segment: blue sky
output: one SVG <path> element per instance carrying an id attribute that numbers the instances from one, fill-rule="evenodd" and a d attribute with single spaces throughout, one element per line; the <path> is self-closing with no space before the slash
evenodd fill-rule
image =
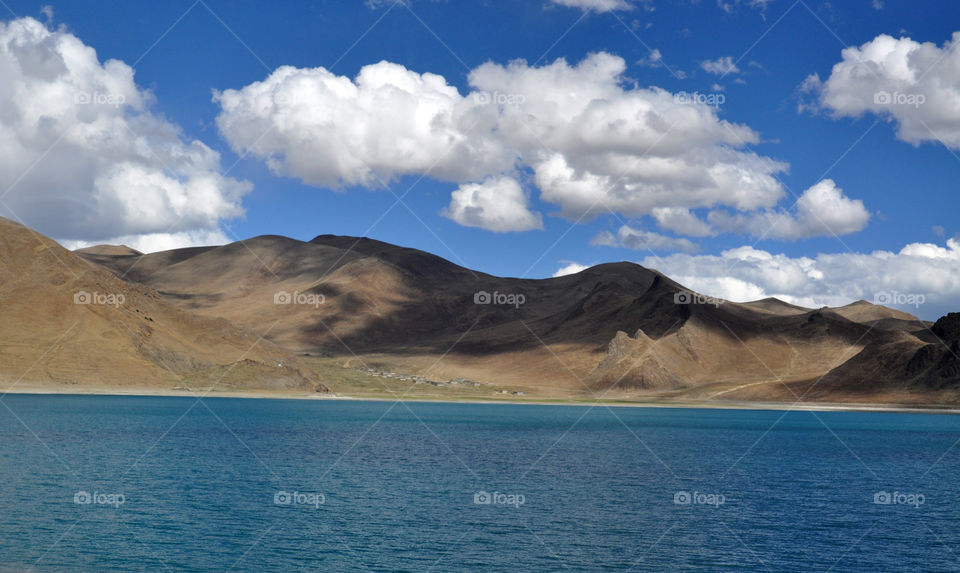
<path id="1" fill-rule="evenodd" d="M 0 168 L 0 183 L 9 190 L 0 211 L 74 247 L 120 239 L 145 249 L 280 234 L 306 240 L 323 233 L 367 236 L 436 253 L 458 263 L 498 275 L 547 277 L 567 265 L 629 260 L 658 268 L 699 290 L 736 299 L 774 295 L 812 306 L 878 298 L 930 319 L 954 307 L 960 292 L 960 257 L 948 242 L 957 232 L 960 106 L 949 97 L 960 94 L 960 49 L 951 39 L 960 26 L 960 5 L 952 1 L 916 3 L 888 1 L 587 0 L 351 2 L 59 2 L 55 4 L 5 0 L 6 23 L 37 19 L 45 27 L 3 53 L 12 84 L 49 94 L 59 80 L 38 73 L 43 58 L 68 58 L 70 48 L 56 42 L 66 35 L 94 50 L 104 72 L 89 80 L 71 67 L 69 86 L 88 85 L 91 95 L 125 94 L 124 101 L 91 120 L 87 107 L 75 113 L 38 96 L 8 107 L 21 116 L 4 117 L 24 147 L 21 163 Z M 363 68 L 383 61 L 399 67 L 370 69 L 376 80 L 434 74 L 456 94 L 437 109 L 460 110 L 447 131 L 470 142 L 488 137 L 495 151 L 470 151 L 454 162 L 429 135 L 415 135 L 412 153 L 426 158 L 408 163 L 386 147 L 418 125 L 377 115 L 378 107 L 393 105 L 382 93 L 373 108 L 361 101 L 337 104 L 351 119 L 324 118 L 328 98 L 295 78 L 319 82 L 320 72 L 352 84 Z M 616 137 L 648 102 L 669 121 L 680 93 L 713 98 L 677 131 L 662 131 L 651 155 L 686 166 L 646 164 L 647 155 Z M 590 114 L 598 131 L 589 142 L 572 128 L 572 115 L 552 117 L 549 99 L 564 90 L 575 91 L 596 54 L 604 55 L 595 98 L 624 105 Z M 526 99 L 507 111 L 461 111 L 484 85 L 528 86 L 491 94 Z M 256 96 L 257 82 L 311 110 L 310 120 L 292 128 L 284 100 L 265 111 Z M 155 147 L 131 157 L 91 142 L 120 120 L 126 124 L 116 137 Z M 880 108 L 870 97 L 882 91 L 923 97 L 923 104 Z M 657 208 L 681 209 L 699 220 L 700 232 L 652 216 Z M 28 145 L 48 114 L 69 135 Z M 620 167 L 636 159 L 644 166 L 610 196 Z M 357 138 L 343 156 L 331 157 L 324 138 Z M 741 174 L 739 184 L 704 184 L 721 167 Z M 546 156 L 561 157 L 577 174 L 561 181 Z M 611 198 L 584 215 L 578 194 Z M 62 164 L 70 191 L 50 192 Z M 119 60 L 134 74 L 127 84 L 107 60 Z M 531 84 L 516 83 L 550 67 L 558 73 Z M 498 123 L 478 133 L 470 112 Z M 262 140 L 252 133 L 264 125 L 285 125 Z M 748 132 L 748 144 L 729 140 L 730 127 Z M 94 152 L 86 164 L 64 145 Z M 689 141 L 703 150 L 660 150 Z M 31 41 L 47 46 L 42 57 L 23 46 Z M 599 183 L 578 179 L 585 175 L 612 178 Z M 354 162 L 352 167 L 323 167 L 338 161 Z M 271 75 L 284 65 L 298 73 Z M 746 180 L 745 200 L 733 201 Z M 419 91 L 412 98 L 442 97 Z M 296 146 L 307 158 L 295 163 Z M 523 59 L 522 70 L 505 66 Z"/>

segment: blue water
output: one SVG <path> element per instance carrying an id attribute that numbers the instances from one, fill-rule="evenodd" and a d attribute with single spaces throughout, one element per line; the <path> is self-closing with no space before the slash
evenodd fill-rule
<path id="1" fill-rule="evenodd" d="M 941 571 L 960 570 L 960 415 L 751 411 L 373 402 L 9 395 L 0 401 L 0 571 L 671 571 Z"/>

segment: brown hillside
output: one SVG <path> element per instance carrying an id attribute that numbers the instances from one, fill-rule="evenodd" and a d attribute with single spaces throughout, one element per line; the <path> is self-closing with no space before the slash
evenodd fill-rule
<path id="1" fill-rule="evenodd" d="M 0 219 L 0 375 L 7 383 L 42 383 L 69 386 L 105 386 L 208 387 L 215 384 L 220 388 L 279 388 L 322 389 L 311 372 L 294 357 L 266 340 L 259 340 L 259 333 L 246 333 L 224 319 L 199 316 L 177 308 L 148 286 L 123 280 L 31 230 L 10 220 Z M 135 255 L 125 253 L 109 255 L 121 258 Z"/>
<path id="2" fill-rule="evenodd" d="M 139 256 L 82 255 L 124 277 L 152 287 L 182 309 L 228 320 L 249 329 L 277 322 L 267 338 L 290 351 L 343 358 L 346 365 L 371 361 L 408 369 L 436 368 L 448 376 L 465 376 L 529 387 L 534 392 L 616 396 L 663 392 L 705 398 L 792 399 L 792 385 L 820 379 L 870 348 L 905 349 L 898 345 L 907 339 L 913 352 L 923 343 L 908 333 L 926 326 L 910 314 L 861 302 L 835 309 L 810 310 L 772 298 L 743 304 L 710 299 L 687 301 L 677 295 L 688 291 L 662 274 L 631 263 L 602 264 L 573 275 L 548 279 L 517 279 L 496 277 L 466 269 L 434 255 L 365 238 L 320 235 L 308 243 L 270 235 L 218 247 L 178 250 Z M 891 377 L 875 377 L 869 391 L 883 392 L 896 385 Z M 275 296 L 298 296 L 314 304 L 276 304 Z M 489 304 L 477 304 L 478 292 L 502 298 Z M 852 381 L 850 372 L 838 376 Z"/>

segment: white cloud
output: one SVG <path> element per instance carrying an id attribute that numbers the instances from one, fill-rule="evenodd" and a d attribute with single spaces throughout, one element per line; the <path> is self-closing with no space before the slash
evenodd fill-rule
<path id="1" fill-rule="evenodd" d="M 657 68 L 663 66 L 663 57 L 661 51 L 658 49 L 651 49 L 649 55 L 637 61 L 637 64 L 643 66 L 653 68 Z"/>
<path id="2" fill-rule="evenodd" d="M 702 69 L 712 74 L 725 76 L 731 74 L 739 73 L 740 71 L 729 55 L 725 57 L 721 57 L 716 60 L 702 61 L 700 65 Z"/>
<path id="3" fill-rule="evenodd" d="M 796 214 L 783 210 L 768 210 L 742 214 L 733 214 L 719 210 L 711 212 L 708 216 L 709 224 L 715 231 L 748 234 L 759 237 L 793 240 L 823 236 L 840 236 L 860 231 L 866 227 L 871 215 L 861 200 L 847 198 L 831 179 L 825 179 L 803 192 L 796 203 Z"/>
<path id="4" fill-rule="evenodd" d="M 812 92 L 819 92 L 822 88 L 822 82 L 818 73 L 814 73 L 807 76 L 801 84 L 799 88 L 801 92 L 807 93 Z"/>
<path id="5" fill-rule="evenodd" d="M 373 10 L 385 7 L 394 8 L 392 7 L 407 6 L 411 5 L 411 0 L 366 0 L 364 5 Z"/>
<path id="6" fill-rule="evenodd" d="M 452 193 L 451 203 L 441 214 L 465 226 L 478 227 L 497 232 L 524 231 L 543 228 L 541 214 L 531 212 L 528 208 L 528 200 L 522 188 L 518 182 L 508 177 L 490 178 L 479 184 L 464 184 Z"/>
<path id="7" fill-rule="evenodd" d="M 884 6 L 884 2 L 881 0 L 872 0 L 871 5 L 873 9 L 878 11 L 883 10 Z"/>
<path id="8" fill-rule="evenodd" d="M 9 209 L 0 207 L 1 212 L 60 240 L 101 242 L 120 236 L 148 235 L 172 240 L 219 233 L 221 220 L 242 216 L 241 198 L 252 186 L 220 175 L 220 155 L 200 141 L 184 139 L 178 127 L 148 110 L 154 97 L 134 83 L 134 70 L 119 60 L 100 62 L 95 51 L 64 30 L 52 31 L 32 17 L 0 24 L 0 188 L 11 191 L 3 198 Z"/>
<path id="9" fill-rule="evenodd" d="M 701 255 L 675 254 L 664 257 L 646 257 L 640 264 L 659 270 L 682 284 L 701 292 L 739 302 L 774 296 L 795 304 L 811 307 L 844 305 L 859 299 L 882 302 L 890 301 L 893 306 L 927 319 L 934 319 L 947 312 L 956 311 L 956 302 L 960 296 L 960 241 L 950 238 L 945 246 L 923 243 L 909 244 L 898 252 L 880 251 L 869 253 L 837 253 L 795 258 L 746 246 L 725 251 L 718 255 Z M 923 304 L 918 306 L 911 303 L 910 296 L 922 295 Z"/>
<path id="10" fill-rule="evenodd" d="M 622 247 L 637 250 L 645 250 L 657 252 L 694 252 L 698 250 L 698 246 L 688 239 L 671 237 L 652 232 L 635 229 L 623 224 L 615 235 L 608 231 L 601 232 L 590 241 L 592 245 Z"/>
<path id="11" fill-rule="evenodd" d="M 631 4 L 625 0 L 550 0 L 555 4 L 563 6 L 579 8 L 588 11 L 592 11 L 600 13 L 621 10 L 628 10 L 632 9 Z"/>
<path id="12" fill-rule="evenodd" d="M 774 0 L 717 0 L 718 7 L 722 10 L 728 13 L 732 13 L 734 11 L 735 7 L 742 3 L 746 4 L 750 7 L 758 10 L 762 13 L 765 12 L 767 7 Z"/>
<path id="13" fill-rule="evenodd" d="M 119 245 L 125 245 L 141 252 L 149 253 L 193 246 L 211 246 L 227 244 L 232 241 L 220 229 L 210 231 L 195 231 L 175 233 L 156 233 L 110 237 L 104 240 L 88 241 L 61 241 L 63 247 L 73 250 L 102 244 Z"/>
<path id="14" fill-rule="evenodd" d="M 571 262 L 560 268 L 552 275 L 554 278 L 578 273 L 591 267 L 574 262 Z"/>
<path id="15" fill-rule="evenodd" d="M 787 169 L 787 164 L 742 149 L 761 140 L 751 128 L 719 119 L 715 107 L 677 97 L 659 88 L 639 88 L 626 82 L 624 59 L 599 52 L 572 66 L 562 59 L 536 68 L 519 59 L 505 66 L 486 62 L 467 76 L 472 91 L 463 96 L 440 75 L 417 73 L 386 61 L 364 67 L 355 79 L 335 75 L 323 68 L 301 69 L 283 66 L 262 81 L 214 95 L 222 110 L 216 122 L 233 149 L 264 159 L 273 171 L 321 187 L 379 187 L 402 175 L 425 175 L 462 186 L 500 178 L 523 179 L 521 172 L 532 171 L 541 200 L 558 206 L 561 214 L 571 219 L 588 218 L 613 210 L 630 216 L 644 215 L 659 207 L 690 208 L 727 207 L 742 211 L 774 207 L 786 194 L 774 175 Z"/>
<path id="16" fill-rule="evenodd" d="M 683 235 L 699 237 L 716 235 L 716 231 L 706 222 L 700 219 L 688 209 L 672 207 L 661 207 L 653 209 L 651 215 L 657 222 L 660 228 L 672 231 Z"/>
<path id="17" fill-rule="evenodd" d="M 468 116 L 467 112 L 479 105 L 464 98 L 439 75 L 414 73 L 397 64 L 382 62 L 364 67 L 355 80 L 333 74 L 324 68 L 302 69 L 285 66 L 277 69 L 266 80 L 248 85 L 241 90 L 227 90 L 214 95 L 222 110 L 216 121 L 221 132 L 234 147 L 264 159 L 276 174 L 301 178 L 305 183 L 334 188 L 349 186 L 379 187 L 402 175 L 429 173 L 442 180 L 461 182 L 510 169 L 514 161 L 511 150 L 472 123 L 489 119 L 482 114 Z"/>
<path id="18" fill-rule="evenodd" d="M 834 66 L 828 79 L 821 85 L 819 104 L 837 116 L 856 117 L 869 113 L 886 118 L 897 124 L 897 137 L 914 145 L 926 141 L 941 141 L 951 148 L 960 149 L 960 32 L 955 32 L 951 40 L 939 47 L 930 42 L 920 43 L 905 37 L 897 39 L 887 35 L 881 35 L 858 47 L 850 47 L 842 51 L 842 60 Z"/>
<path id="19" fill-rule="evenodd" d="M 581 9 L 587 11 L 601 13 L 615 11 L 625 11 L 634 9 L 631 0 L 549 0 L 549 2 L 557 5 Z M 411 0 L 366 0 L 365 5 L 372 9 L 378 9 L 386 6 L 403 5 L 407 5 Z M 647 4 L 652 0 L 643 0 L 643 4 Z M 435 2 L 441 1 L 439 0 L 432 0 Z"/>
<path id="20" fill-rule="evenodd" d="M 620 84 L 625 67 L 623 59 L 601 52 L 572 67 L 562 60 L 540 68 L 530 68 L 523 61 L 504 66 L 488 63 L 470 73 L 472 86 L 487 93 L 524 94 L 524 104 L 505 108 L 498 114 L 499 135 L 519 150 L 522 160 L 533 169 L 542 199 L 560 206 L 562 214 L 571 218 L 607 213 L 609 209 L 637 216 L 660 206 L 704 206 L 723 204 L 746 210 L 777 203 L 784 191 L 772 175 L 786 168 L 784 164 L 736 148 L 758 140 L 758 135 L 747 127 L 718 119 L 715 108 L 700 104 L 689 104 L 660 88 L 626 88 Z"/>
<path id="21" fill-rule="evenodd" d="M 745 213 L 734 213 L 724 210 L 715 210 L 708 213 L 706 222 L 687 209 L 669 208 L 657 208 L 651 214 L 661 228 L 689 236 L 709 236 L 724 233 L 747 234 L 764 238 L 793 240 L 824 236 L 840 236 L 860 231 L 866 227 L 871 216 L 862 201 L 848 198 L 832 179 L 824 179 L 803 192 L 796 202 L 795 214 L 783 209 L 775 210 L 762 210 Z"/>

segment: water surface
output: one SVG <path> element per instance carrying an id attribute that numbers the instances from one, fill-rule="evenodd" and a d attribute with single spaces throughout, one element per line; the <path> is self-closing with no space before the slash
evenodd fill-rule
<path id="1" fill-rule="evenodd" d="M 689 571 L 947 571 L 960 569 L 960 491 L 960 416 L 924 414 L 762 411 L 244 399 L 7 395 L 0 404 L 0 571 L 329 571 Z"/>

